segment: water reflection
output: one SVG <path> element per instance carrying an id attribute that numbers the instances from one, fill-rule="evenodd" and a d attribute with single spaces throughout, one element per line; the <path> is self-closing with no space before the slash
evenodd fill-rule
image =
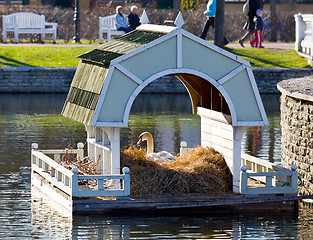
<path id="1" fill-rule="evenodd" d="M 41 148 L 57 148 L 65 146 L 70 138 L 73 142 L 84 141 L 86 137 L 84 126 L 73 121 L 59 116 L 66 96 L 62 94 L 44 94 L 37 95 L 23 94 L 19 95 L 1 94 L 0 99 L 0 239 L 128 239 L 278 239 L 311 239 L 313 235 L 313 222 L 312 213 L 307 209 L 301 209 L 299 219 L 281 216 L 235 217 L 157 217 L 153 218 L 123 217 L 118 218 L 101 216 L 77 216 L 72 218 L 61 209 L 51 208 L 51 204 L 44 196 L 31 193 L 29 171 L 30 160 L 29 153 L 29 147 L 32 142 L 38 142 Z M 191 107 L 189 97 L 185 95 L 140 95 L 134 104 L 130 119 L 129 128 L 122 129 L 122 144 L 125 145 L 136 142 L 140 132 L 148 130 L 154 134 L 157 149 L 167 149 L 171 151 L 177 151 L 180 140 L 186 140 L 191 147 L 199 144 L 200 134 L 200 120 L 198 116 L 191 114 Z M 263 100 L 271 124 L 270 128 L 250 128 L 247 132 L 242 143 L 245 151 L 257 156 L 274 161 L 280 161 L 280 143 L 279 104 L 278 97 L 263 95 Z"/>
<path id="2" fill-rule="evenodd" d="M 41 239 L 104 239 L 108 240 L 129 239 L 257 239 L 261 238 L 268 239 L 296 239 L 298 233 L 297 220 L 289 216 L 282 216 L 270 217 L 266 216 L 250 217 L 227 216 L 225 217 L 108 217 L 99 215 L 77 216 L 72 217 L 63 211 L 56 208 L 51 208 L 51 201 L 38 192 L 32 192 L 32 226 L 31 237 Z"/>

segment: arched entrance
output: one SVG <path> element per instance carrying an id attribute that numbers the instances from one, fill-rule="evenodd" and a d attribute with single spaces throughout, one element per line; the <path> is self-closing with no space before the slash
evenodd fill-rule
<path id="1" fill-rule="evenodd" d="M 120 160 L 119 156 L 120 146 L 120 127 L 127 127 L 131 107 L 138 94 L 149 84 L 158 78 L 168 75 L 174 75 L 179 78 L 188 90 L 193 106 L 193 112 L 201 115 L 201 144 L 213 147 L 224 155 L 227 163 L 233 174 L 234 191 L 239 192 L 241 152 L 241 138 L 247 126 L 261 126 L 268 125 L 267 119 L 249 62 L 244 60 L 189 33 L 181 28 L 145 24 L 136 30 L 80 56 L 81 61 L 75 74 L 62 114 L 85 124 L 90 139 L 97 139 L 97 129 L 100 128 L 106 132 L 109 145 L 110 157 L 108 165 L 108 173 L 120 173 Z M 90 147 L 90 155 L 94 154 L 94 150 Z"/>

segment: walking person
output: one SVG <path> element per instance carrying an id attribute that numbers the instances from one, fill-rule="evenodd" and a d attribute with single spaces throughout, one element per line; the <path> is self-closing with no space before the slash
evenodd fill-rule
<path id="1" fill-rule="evenodd" d="M 128 16 L 128 20 L 130 28 L 134 29 L 134 30 L 139 26 L 141 25 L 139 16 L 137 14 L 137 8 L 136 6 L 132 6 L 131 8 L 131 12 Z"/>
<path id="2" fill-rule="evenodd" d="M 254 19 L 256 16 L 256 12 L 258 9 L 262 9 L 264 4 L 263 1 L 264 0 L 247 0 L 249 8 L 247 16 L 247 21 L 244 26 L 243 29 L 247 30 L 248 32 L 239 40 L 239 44 L 243 47 L 244 47 L 244 41 L 246 40 L 254 33 L 255 29 L 255 24 Z"/>
<path id="3" fill-rule="evenodd" d="M 123 31 L 127 33 L 133 30 L 133 29 L 128 26 L 125 16 L 123 15 L 124 13 L 123 7 L 121 6 L 117 6 L 116 8 L 116 12 L 115 21 L 116 29 L 119 31 Z"/>
<path id="4" fill-rule="evenodd" d="M 213 29 L 215 25 L 216 6 L 216 0 L 209 0 L 207 6 L 207 10 L 203 13 L 206 14 L 207 18 L 206 22 L 203 29 L 202 33 L 200 37 L 201 38 L 205 40 L 210 27 L 211 25 Z M 227 45 L 229 42 L 225 36 L 224 37 L 224 45 Z"/>
<path id="5" fill-rule="evenodd" d="M 260 9 L 259 8 L 256 12 L 257 16 L 255 23 L 256 23 L 255 37 L 250 43 L 251 46 L 254 47 L 256 43 L 256 47 L 259 48 L 265 48 L 262 45 L 262 40 L 263 22 L 263 11 Z"/>

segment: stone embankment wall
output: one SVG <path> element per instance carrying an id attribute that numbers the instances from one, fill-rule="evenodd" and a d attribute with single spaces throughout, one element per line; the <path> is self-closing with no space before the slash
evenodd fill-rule
<path id="1" fill-rule="evenodd" d="M 296 164 L 298 168 L 299 184 L 299 194 L 304 195 L 309 194 L 313 194 L 313 77 L 308 77 L 304 78 L 292 79 L 283 81 L 278 84 L 278 88 L 281 92 L 281 109 L 282 143 L 281 147 L 282 155 L 282 165 L 287 168 L 290 168 L 291 164 Z"/>
<path id="2" fill-rule="evenodd" d="M 71 82 L 75 72 L 76 68 L 53 68 L 31 67 L 2 67 L 0 70 L 0 92 L 41 92 L 39 93 L 54 92 L 67 93 Z M 279 93 L 276 87 L 278 82 L 285 79 L 301 77 L 311 75 L 313 74 L 313 69 L 293 69 L 271 68 L 256 68 L 253 70 L 260 93 Z M 186 89 L 176 77 L 163 77 L 153 82 L 145 88 L 143 92 L 152 93 L 186 93 Z"/>

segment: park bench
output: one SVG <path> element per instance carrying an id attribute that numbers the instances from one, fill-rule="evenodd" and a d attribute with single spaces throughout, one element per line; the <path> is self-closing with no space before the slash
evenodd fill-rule
<path id="1" fill-rule="evenodd" d="M 103 41 L 107 41 L 108 43 L 111 39 L 111 36 L 114 35 L 122 35 L 126 33 L 123 31 L 117 31 L 115 23 L 115 15 L 111 15 L 109 16 L 103 17 L 99 17 L 99 40 L 101 45 Z M 124 16 L 127 20 L 128 23 L 128 15 L 123 14 L 125 15 Z M 106 38 L 103 38 L 103 34 L 106 34 Z"/>
<path id="2" fill-rule="evenodd" d="M 53 38 L 53 43 L 56 43 L 57 31 L 57 23 L 49 23 L 45 22 L 45 15 L 39 15 L 34 13 L 26 12 L 20 12 L 7 15 L 3 15 L 3 41 L 5 44 L 7 40 L 14 40 L 17 44 L 19 40 L 19 34 L 41 34 L 41 41 L 44 42 L 45 38 L 45 34 L 52 34 Z M 14 33 L 13 38 L 9 38 L 8 35 L 9 31 Z"/>
<path id="3" fill-rule="evenodd" d="M 115 19 L 115 15 L 112 15 L 104 17 L 99 17 L 99 40 L 101 45 L 103 41 L 107 41 L 108 43 L 111 39 L 111 36 L 114 35 L 122 35 L 126 33 L 123 31 L 118 31 L 116 30 Z M 149 20 L 145 11 L 144 11 L 140 19 L 140 23 L 145 24 L 149 23 Z M 128 23 L 128 15 L 123 14 L 125 15 L 124 16 L 127 20 Z M 106 38 L 103 38 L 103 34 L 106 34 Z"/>

